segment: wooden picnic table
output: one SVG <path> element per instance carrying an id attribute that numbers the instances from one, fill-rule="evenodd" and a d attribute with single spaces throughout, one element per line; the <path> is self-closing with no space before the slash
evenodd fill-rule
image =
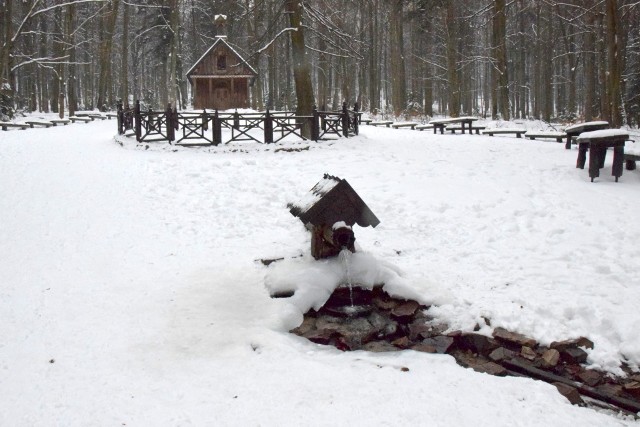
<path id="1" fill-rule="evenodd" d="M 565 131 L 567 140 L 565 146 L 566 150 L 571 148 L 571 142 L 572 138 L 577 136 L 584 132 L 588 132 L 601 130 L 609 128 L 609 123 L 605 121 L 593 121 L 591 122 L 586 122 L 573 125 L 566 128 Z"/>
<path id="2" fill-rule="evenodd" d="M 586 159 L 586 152 L 589 151 L 589 175 L 593 183 L 594 178 L 599 176 L 599 169 L 603 167 L 605 161 L 607 149 L 612 146 L 614 152 L 613 159 L 612 174 L 617 182 L 623 171 L 624 151 L 625 142 L 629 137 L 628 131 L 620 129 L 608 129 L 595 131 L 584 132 L 578 136 L 577 140 L 579 147 L 579 152 L 576 167 L 584 170 Z"/>
<path id="3" fill-rule="evenodd" d="M 465 129 L 468 129 L 470 135 L 472 133 L 472 129 L 471 129 L 473 122 L 479 120 L 474 117 L 465 116 L 465 117 L 452 118 L 448 119 L 439 119 L 430 121 L 429 124 L 433 125 L 434 135 L 439 129 L 441 134 L 444 134 L 444 129 L 447 124 L 460 124 L 463 135 L 465 133 Z"/>

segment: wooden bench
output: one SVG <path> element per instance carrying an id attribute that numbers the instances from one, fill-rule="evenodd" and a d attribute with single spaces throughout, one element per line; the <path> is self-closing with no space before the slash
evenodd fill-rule
<path id="1" fill-rule="evenodd" d="M 383 126 L 390 127 L 391 123 L 392 124 L 394 123 L 391 121 L 373 121 L 369 123 L 369 125 L 374 126 Z"/>
<path id="2" fill-rule="evenodd" d="M 413 131 L 418 124 L 413 122 L 401 122 L 399 123 L 394 123 L 390 126 L 396 129 L 407 127 L 410 127 Z"/>
<path id="3" fill-rule="evenodd" d="M 456 131 L 463 131 L 462 126 L 458 125 L 454 125 L 456 126 L 448 126 L 444 129 L 450 131 L 454 135 Z M 474 131 L 476 132 L 475 133 L 479 135 L 481 130 L 483 130 L 487 127 L 483 126 L 472 126 L 469 130 L 470 135 Z"/>
<path id="4" fill-rule="evenodd" d="M 71 121 L 67 119 L 53 119 L 49 121 L 54 125 L 52 126 L 57 126 L 58 124 L 65 125 L 66 125 Z"/>
<path id="5" fill-rule="evenodd" d="M 526 133 L 526 129 L 516 129 L 504 128 L 502 129 L 487 129 L 483 131 L 483 134 L 491 136 L 502 134 L 514 134 L 518 137 L 516 138 L 521 138 L 521 135 Z"/>
<path id="6" fill-rule="evenodd" d="M 113 118 L 117 118 L 118 116 L 118 114 L 116 113 L 107 113 L 106 116 L 110 121 Z"/>
<path id="7" fill-rule="evenodd" d="M 14 123 L 6 122 L 0 122 L 0 126 L 1 126 L 3 131 L 7 131 L 9 127 L 10 128 L 19 128 L 22 130 L 28 129 L 29 125 L 27 124 Z"/>
<path id="8" fill-rule="evenodd" d="M 77 121 L 87 123 L 94 120 L 92 117 L 84 117 L 74 116 L 70 116 L 69 118 L 73 124 L 74 123 Z"/>
<path id="9" fill-rule="evenodd" d="M 29 125 L 32 129 L 33 128 L 36 126 L 43 126 L 46 128 L 48 128 L 55 125 L 52 122 L 48 121 L 26 121 L 25 123 Z"/>
<path id="10" fill-rule="evenodd" d="M 537 138 L 545 139 L 544 138 L 554 139 L 558 142 L 563 142 L 563 139 L 567 137 L 566 133 L 562 132 L 551 132 L 533 131 L 535 132 L 528 131 L 524 136 L 530 140 L 534 140 Z"/>
<path id="11" fill-rule="evenodd" d="M 364 123 L 368 125 L 369 124 L 373 121 L 372 119 L 368 118 L 360 118 L 360 124 Z"/>
<path id="12" fill-rule="evenodd" d="M 414 128 L 417 130 L 422 131 L 428 129 L 432 129 L 435 127 L 431 124 L 421 124 L 423 125 L 418 125 Z"/>
<path id="13" fill-rule="evenodd" d="M 86 117 L 88 117 L 94 119 L 106 120 L 107 118 L 107 116 L 104 116 L 100 114 L 91 114 Z"/>
<path id="14" fill-rule="evenodd" d="M 635 170 L 636 168 L 636 161 L 640 161 L 640 154 L 636 154 L 626 153 L 624 154 L 625 168 L 628 170 Z"/>

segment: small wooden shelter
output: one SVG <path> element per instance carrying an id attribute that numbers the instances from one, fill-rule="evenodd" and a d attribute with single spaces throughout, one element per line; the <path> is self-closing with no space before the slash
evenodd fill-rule
<path id="1" fill-rule="evenodd" d="M 187 73 L 187 77 L 192 86 L 193 96 L 193 105 L 195 109 L 214 109 L 223 110 L 235 108 L 249 108 L 249 87 L 258 74 L 227 42 L 224 28 L 226 20 L 225 15 L 216 15 L 217 33 L 216 40 L 213 44 L 191 68 Z"/>

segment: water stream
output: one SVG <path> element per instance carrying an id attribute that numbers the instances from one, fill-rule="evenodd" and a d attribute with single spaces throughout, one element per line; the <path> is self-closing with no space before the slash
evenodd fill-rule
<path id="1" fill-rule="evenodd" d="M 353 286 L 350 267 L 352 254 L 351 251 L 344 247 L 343 247 L 339 255 L 342 261 L 344 268 L 345 272 L 345 276 L 349 289 L 350 299 L 350 303 L 352 309 L 354 307 L 353 294 Z"/>

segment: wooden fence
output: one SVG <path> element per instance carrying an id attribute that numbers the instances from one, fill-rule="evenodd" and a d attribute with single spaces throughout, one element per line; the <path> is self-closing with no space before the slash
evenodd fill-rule
<path id="1" fill-rule="evenodd" d="M 216 110 L 212 112 L 179 112 L 169 104 L 165 111 L 142 111 L 138 100 L 134 108 L 124 107 L 120 101 L 118 105 L 118 134 L 124 134 L 128 131 L 134 131 L 137 142 L 153 142 L 162 141 L 184 145 L 213 145 L 226 144 L 235 141 L 253 141 L 261 143 L 275 143 L 290 135 L 306 140 L 301 128 L 309 125 L 311 132 L 311 139 L 315 141 L 326 139 L 329 134 L 344 137 L 358 135 L 361 116 L 356 102 L 353 110 L 349 110 L 345 102 L 341 111 L 319 111 L 314 107 L 311 116 L 299 116 L 292 112 L 243 113 L 220 113 Z M 223 128 L 231 132 L 225 132 L 226 137 L 223 141 Z"/>

